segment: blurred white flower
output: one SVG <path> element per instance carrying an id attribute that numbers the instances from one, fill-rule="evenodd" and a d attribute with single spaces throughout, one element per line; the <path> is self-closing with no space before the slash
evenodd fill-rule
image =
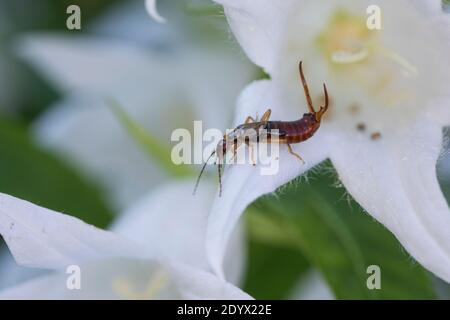
<path id="1" fill-rule="evenodd" d="M 0 299 L 167 299 L 185 298 L 190 299 L 249 299 L 249 296 L 227 281 L 223 281 L 209 271 L 204 246 L 207 216 L 212 192 L 202 192 L 195 198 L 191 196 L 192 180 L 167 184 L 145 198 L 122 216 L 119 221 L 112 226 L 112 231 L 103 231 L 72 217 L 43 208 L 30 203 L 4 194 L 0 194 L 0 232 L 18 264 L 27 267 L 53 270 L 44 275 L 10 288 L 0 291 Z M 234 263 L 227 270 L 230 281 L 239 282 L 243 254 L 240 236 L 237 232 L 234 244 L 230 250 L 233 254 Z M 79 265 L 81 271 L 80 276 L 81 290 L 69 290 L 66 286 L 66 281 L 70 275 L 65 272 L 68 265 Z"/>
<path id="2" fill-rule="evenodd" d="M 157 21 L 161 23 L 163 23 L 167 21 L 162 17 L 159 14 L 156 8 L 156 0 L 145 0 L 146 9 L 147 11 L 150 15 L 152 17 Z"/>
<path id="3" fill-rule="evenodd" d="M 150 20 L 143 9 L 143 2 L 139 1 L 140 5 L 116 9 L 100 18 L 92 28 L 92 36 L 74 36 L 51 34 L 36 34 L 23 37 L 18 46 L 18 51 L 47 77 L 64 95 L 63 101 L 58 102 L 36 122 L 34 133 L 40 143 L 59 152 L 85 172 L 88 178 L 101 181 L 108 189 L 111 200 L 120 208 L 126 207 L 167 177 L 148 157 L 124 129 L 105 100 L 111 97 L 118 101 L 125 111 L 129 115 L 164 145 L 170 146 L 170 136 L 174 128 L 192 128 L 194 120 L 203 120 L 204 127 L 224 128 L 231 119 L 236 98 L 243 85 L 251 80 L 254 69 L 245 59 L 232 53 L 233 49 L 225 46 L 202 48 L 189 44 L 189 39 L 181 39 L 177 32 L 182 33 L 181 26 L 170 24 L 160 25 Z"/>
<path id="4" fill-rule="evenodd" d="M 319 272 L 312 270 L 305 275 L 299 280 L 292 293 L 290 298 L 294 300 L 333 300 L 336 298 L 327 283 Z"/>
<path id="5" fill-rule="evenodd" d="M 251 166 L 233 166 L 224 177 L 222 197 L 216 199 L 210 217 L 207 242 L 208 255 L 214 270 L 221 275 L 223 253 L 229 236 L 243 211 L 251 202 L 264 194 L 270 193 L 327 158 L 331 159 L 340 179 L 348 191 L 363 208 L 392 232 L 411 255 L 426 268 L 450 283 L 450 211 L 439 186 L 436 174 L 436 163 L 442 148 L 442 127 L 450 124 L 450 61 L 447 56 L 450 49 L 450 19 L 441 12 L 440 0 L 390 1 L 361 1 L 351 0 L 333 1 L 299 0 L 274 1 L 264 0 L 218 0 L 223 6 L 232 31 L 251 60 L 269 72 L 271 80 L 254 82 L 244 90 L 238 104 L 235 123 L 242 123 L 246 116 L 264 112 L 268 108 L 272 108 L 272 120 L 291 120 L 299 118 L 306 111 L 304 94 L 300 85 L 297 65 L 300 59 L 304 61 L 304 69 L 317 105 L 323 103 L 322 82 L 327 84 L 332 101 L 331 109 L 326 120 L 316 135 L 306 142 L 295 146 L 295 151 L 306 160 L 305 166 L 282 147 L 280 158 L 280 172 L 274 176 L 260 176 L 259 171 Z M 366 25 L 368 5 L 378 5 L 382 11 L 382 30 L 370 31 Z"/>

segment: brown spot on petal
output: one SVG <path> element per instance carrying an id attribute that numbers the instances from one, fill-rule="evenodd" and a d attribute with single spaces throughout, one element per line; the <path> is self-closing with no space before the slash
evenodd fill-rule
<path id="1" fill-rule="evenodd" d="M 375 141 L 381 139 L 381 134 L 380 132 L 376 132 L 371 134 L 371 139 Z"/>
<path id="2" fill-rule="evenodd" d="M 358 123 L 356 127 L 358 131 L 364 132 L 366 129 L 366 124 L 364 123 Z"/>
<path id="3" fill-rule="evenodd" d="M 360 111 L 360 106 L 358 104 L 354 103 L 352 104 L 348 107 L 348 111 L 353 115 L 357 115 Z"/>

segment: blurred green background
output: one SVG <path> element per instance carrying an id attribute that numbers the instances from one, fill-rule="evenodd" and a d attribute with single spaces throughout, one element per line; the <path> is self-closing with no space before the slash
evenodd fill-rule
<path id="1" fill-rule="evenodd" d="M 319 272 L 336 299 L 450 299 L 450 287 L 433 276 L 412 260 L 392 235 L 381 225 L 375 221 L 347 196 L 344 189 L 338 185 L 335 174 L 330 163 L 323 163 L 320 170 L 309 175 L 309 180 L 300 179 L 286 188 L 277 198 L 270 196 L 260 199 L 250 207 L 245 215 L 248 234 L 248 264 L 243 289 L 256 298 L 267 299 L 295 298 L 303 279 L 309 277 L 312 271 Z M 89 181 L 61 157 L 35 144 L 29 129 L 35 119 L 41 115 L 51 104 L 61 98 L 57 91 L 40 75 L 15 55 L 12 45 L 17 35 L 33 31 L 56 31 L 74 34 L 89 33 L 88 25 L 109 8 L 118 4 L 120 0 L 85 0 L 81 1 L 19 0 L 12 1 L 0 0 L 0 192 L 7 193 L 55 210 L 71 214 L 100 227 L 106 227 L 118 212 L 107 200 L 104 189 L 94 181 Z M 231 42 L 221 9 L 206 0 L 192 1 L 179 1 L 175 7 L 186 20 L 188 32 L 199 41 L 208 44 Z M 83 30 L 79 31 L 67 31 L 65 24 L 66 17 L 65 10 L 69 4 L 78 4 L 82 9 Z M 382 272 L 382 290 L 368 290 L 366 284 L 366 267 L 372 264 L 380 265 Z M 440 181 L 446 196 L 450 199 L 450 175 L 440 171 Z M 161 11 L 163 15 L 168 9 L 161 5 Z"/>

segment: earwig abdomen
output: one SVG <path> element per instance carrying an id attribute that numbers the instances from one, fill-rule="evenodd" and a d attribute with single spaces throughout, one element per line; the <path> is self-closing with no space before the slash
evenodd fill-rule
<path id="1" fill-rule="evenodd" d="M 278 129 L 279 133 L 279 142 L 284 143 L 293 144 L 305 141 L 313 136 L 320 126 L 320 122 L 318 122 L 313 114 L 308 113 L 303 115 L 301 119 L 293 121 L 269 121 L 266 127 L 267 131 Z"/>

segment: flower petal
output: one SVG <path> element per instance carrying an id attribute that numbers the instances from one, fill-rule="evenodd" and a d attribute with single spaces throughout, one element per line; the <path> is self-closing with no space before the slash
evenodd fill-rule
<path id="1" fill-rule="evenodd" d="M 95 97 L 83 95 L 72 96 L 57 103 L 33 123 L 33 135 L 39 144 L 56 152 L 69 161 L 75 167 L 88 178 L 94 180 L 106 188 L 110 202 L 120 209 L 127 207 L 156 184 L 161 182 L 165 176 L 161 169 L 150 162 L 148 157 L 123 127 L 109 106 L 103 101 Z M 152 119 L 156 112 L 145 112 L 139 110 L 140 106 L 131 103 L 128 107 L 127 112 L 131 113 L 135 119 Z"/>
<path id="2" fill-rule="evenodd" d="M 152 48 L 159 49 L 164 48 L 165 51 L 172 46 L 177 40 L 181 41 L 183 37 L 176 29 L 176 24 L 172 20 L 170 24 L 160 23 L 153 19 L 149 19 L 149 15 L 147 11 L 143 10 L 142 1 L 128 1 L 115 3 L 107 7 L 100 15 L 96 17 L 94 21 L 90 21 L 89 28 L 90 33 L 94 33 L 104 36 L 110 36 L 116 38 L 120 38 L 127 42 L 137 43 L 143 45 L 147 48 Z M 169 9 L 173 9 L 170 2 L 165 5 L 169 5 Z M 176 10 L 169 10 L 171 12 Z"/>
<path id="3" fill-rule="evenodd" d="M 298 300 L 334 300 L 335 296 L 321 274 L 315 270 L 311 270 L 308 274 L 304 275 L 299 281 L 289 299 Z"/>
<path id="4" fill-rule="evenodd" d="M 30 268 L 19 266 L 17 264 L 13 257 L 6 247 L 2 247 L 0 255 L 0 290 L 10 287 L 31 279 L 47 274 L 52 271 L 42 269 Z"/>
<path id="5" fill-rule="evenodd" d="M 0 291 L 0 300 L 36 300 L 63 299 L 65 291 L 69 291 L 64 286 L 65 283 L 61 274 L 49 274 L 51 275 L 41 276 L 18 285 L 7 288 Z"/>
<path id="6" fill-rule="evenodd" d="M 92 259 L 111 256 L 131 256 L 142 255 L 141 248 L 130 243 L 109 232 L 98 229 L 73 217 L 56 212 L 13 197 L 5 194 L 0 194 L 0 233 L 4 239 L 18 264 L 24 266 L 49 269 L 57 269 L 66 267 L 67 265 L 76 264 Z"/>
<path id="7" fill-rule="evenodd" d="M 427 13 L 428 14 L 441 14 L 442 12 L 442 0 L 410 0 L 411 3 L 417 7 L 423 12 Z"/>
<path id="8" fill-rule="evenodd" d="M 68 93 L 80 90 L 85 92 L 101 94 L 107 97 L 117 97 L 118 92 L 131 92 L 143 99 L 145 93 L 135 88 L 137 83 L 151 84 L 155 74 L 159 75 L 159 80 L 163 83 L 168 80 L 165 74 L 166 66 L 163 59 L 150 51 L 145 51 L 137 46 L 108 38 L 90 37 L 81 37 L 71 38 L 62 35 L 47 33 L 36 33 L 21 37 L 18 41 L 16 50 L 20 56 L 31 63 L 43 74 L 48 78 L 55 87 Z"/>
<path id="9" fill-rule="evenodd" d="M 237 287 L 228 282 L 224 281 L 215 275 L 211 273 L 185 265 L 175 264 L 171 266 L 172 274 L 184 299 L 217 299 L 240 300 L 254 299 Z"/>
<path id="10" fill-rule="evenodd" d="M 80 289 L 67 287 L 68 280 L 75 279 L 75 272 L 66 273 L 65 270 L 36 278 L 0 292 L 0 299 L 171 299 L 180 298 L 178 291 L 174 285 L 167 270 L 161 263 L 155 260 L 116 258 L 101 260 L 79 265 L 78 273 Z"/>
<path id="11" fill-rule="evenodd" d="M 208 270 L 209 266 L 206 256 L 205 247 L 205 238 L 207 221 L 210 207 L 214 198 L 215 185 L 205 180 L 194 197 L 192 193 L 195 182 L 193 178 L 188 180 L 167 183 L 155 190 L 122 215 L 112 227 L 112 231 L 144 245 L 153 256 L 161 256 L 199 269 Z M 226 279 L 232 283 L 239 283 L 244 269 L 244 246 L 243 231 L 240 227 L 233 235 L 228 254 L 233 255 L 232 263 L 225 266 Z"/>
<path id="12" fill-rule="evenodd" d="M 251 299 L 251 297 L 236 287 L 222 280 L 210 273 L 178 263 L 165 264 L 154 260 L 114 258 L 81 265 L 79 270 L 80 290 L 67 288 L 67 283 L 71 274 L 59 272 L 37 278 L 7 289 L 0 292 L 0 299 Z"/>
<path id="13" fill-rule="evenodd" d="M 383 224 L 393 233 L 412 256 L 425 267 L 446 281 L 450 283 L 450 211 L 438 184 L 436 173 L 436 164 L 442 145 L 442 133 L 440 128 L 424 118 L 420 122 L 409 128 L 401 129 L 395 135 L 383 137 L 378 141 L 371 141 L 361 137 L 357 139 L 337 134 L 331 153 L 331 158 L 341 180 L 355 200 L 376 219 Z"/>
<path id="14" fill-rule="evenodd" d="M 448 97 L 444 97 L 437 99 L 433 102 L 434 105 L 430 108 L 431 110 L 430 115 L 436 123 L 443 127 L 448 126 L 450 126 L 450 96 Z"/>
<path id="15" fill-rule="evenodd" d="M 163 17 L 158 14 L 156 7 L 156 0 L 146 0 L 145 4 L 146 8 L 147 11 L 152 18 L 161 23 L 165 23 L 166 21 Z"/>
<path id="16" fill-rule="evenodd" d="M 31 61 L 47 75 L 57 85 L 70 92 L 70 96 L 57 103 L 40 117 L 34 124 L 34 135 L 40 143 L 61 153 L 90 177 L 96 179 L 109 189 L 112 201 L 120 208 L 127 207 L 165 177 L 165 172 L 155 165 L 124 129 L 104 98 L 114 97 L 128 114 L 153 136 L 164 142 L 176 128 L 192 128 L 193 120 L 202 119 L 204 128 L 223 128 L 229 120 L 232 110 L 229 106 L 233 104 L 242 86 L 250 81 L 254 71 L 248 64 L 222 48 L 207 50 L 192 49 L 172 55 L 159 55 L 142 48 L 137 49 L 128 43 L 115 44 L 98 38 L 81 37 L 73 39 L 37 35 L 23 40 L 24 51 Z M 211 77 L 212 74 L 221 76 Z"/>
<path id="17" fill-rule="evenodd" d="M 260 172 L 260 165 L 254 167 L 250 165 L 235 165 L 229 168 L 223 179 L 223 196 L 215 198 L 208 221 L 206 246 L 209 261 L 214 272 L 223 278 L 223 259 L 230 236 L 243 212 L 249 204 L 261 196 L 273 192 L 279 187 L 300 175 L 327 158 L 328 147 L 327 142 L 327 135 L 324 130 L 320 130 L 314 137 L 299 145 L 292 145 L 293 149 L 302 156 L 307 164 L 302 164 L 299 160 L 288 152 L 286 146 L 280 146 L 280 156 L 279 166 L 280 170 L 277 174 L 262 176 Z M 239 118 L 242 111 L 249 115 L 254 115 L 256 111 L 261 109 L 263 102 L 271 105 L 270 101 L 274 101 L 275 96 L 271 94 L 270 81 L 259 81 L 252 84 L 244 90 L 239 100 L 237 109 Z"/>
<path id="18" fill-rule="evenodd" d="M 275 56 L 280 35 L 284 26 L 285 19 L 282 17 L 287 11 L 294 1 L 292 0 L 277 1 L 265 0 L 216 0 L 219 4 L 223 5 L 228 22 L 236 38 L 250 59 L 256 64 L 262 67 L 270 74 L 272 70 L 275 62 Z"/>
<path id="19" fill-rule="evenodd" d="M 205 269 L 208 267 L 204 250 L 204 238 L 208 212 L 213 199 L 214 186 L 210 184 L 199 189 L 196 195 L 192 195 L 195 180 L 188 179 L 184 181 L 166 183 L 146 196 L 119 217 L 111 229 L 114 232 L 144 245 L 155 253 L 194 266 Z"/>

